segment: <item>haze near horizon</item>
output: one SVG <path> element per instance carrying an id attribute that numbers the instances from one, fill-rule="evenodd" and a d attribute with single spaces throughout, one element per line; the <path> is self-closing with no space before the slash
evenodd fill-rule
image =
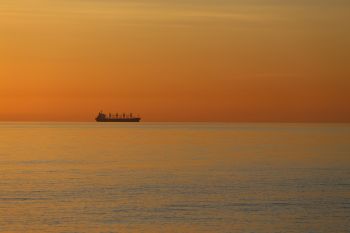
<path id="1" fill-rule="evenodd" d="M 0 120 L 27 121 L 92 121 L 99 110 L 140 113 L 146 121 L 217 121 L 350 122 L 350 110 L 348 106 L 350 99 L 350 31 L 347 24 L 350 20 L 350 1 L 340 0 L 288 0 L 284 1 L 270 0 L 234 0 L 176 1 L 142 0 L 133 1 L 61 0 L 3 0 L 0 4 L 0 104 Z"/>

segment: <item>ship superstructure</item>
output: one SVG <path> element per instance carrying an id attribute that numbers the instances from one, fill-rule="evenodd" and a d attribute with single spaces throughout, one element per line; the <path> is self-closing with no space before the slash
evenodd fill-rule
<path id="1" fill-rule="evenodd" d="M 98 115 L 95 119 L 98 122 L 138 122 L 142 119 L 137 115 L 136 117 L 133 113 L 126 113 L 118 114 L 120 113 L 113 114 L 109 113 L 108 115 L 103 113 L 101 110 Z"/>

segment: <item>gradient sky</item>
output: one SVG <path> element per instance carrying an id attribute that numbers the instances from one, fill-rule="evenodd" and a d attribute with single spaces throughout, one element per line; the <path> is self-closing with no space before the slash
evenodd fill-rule
<path id="1" fill-rule="evenodd" d="M 99 110 L 137 112 L 147 121 L 227 121 L 350 122 L 350 1 L 346 0 L 165 0 L 137 0 L 133 1 L 105 0 L 0 0 L 0 120 L 71 121 L 88 121 L 93 119 Z"/>

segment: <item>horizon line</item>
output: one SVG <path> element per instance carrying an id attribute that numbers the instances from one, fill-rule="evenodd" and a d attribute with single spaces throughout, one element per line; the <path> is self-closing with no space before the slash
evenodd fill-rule
<path id="1" fill-rule="evenodd" d="M 350 120 L 348 121 L 151 121 L 129 122 L 107 122 L 85 121 L 79 121 L 71 120 L 73 121 L 61 120 L 8 120 L 0 120 L 0 123 L 90 123 L 107 124 L 105 123 L 112 124 L 121 124 L 126 123 L 130 124 L 147 123 L 234 123 L 243 123 L 241 124 L 248 123 L 275 123 L 284 124 L 282 123 L 289 124 L 350 124 Z"/>

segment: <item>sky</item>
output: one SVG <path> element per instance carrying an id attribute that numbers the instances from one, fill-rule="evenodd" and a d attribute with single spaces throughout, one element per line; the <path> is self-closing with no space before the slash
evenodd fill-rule
<path id="1" fill-rule="evenodd" d="M 226 122 L 350 122 L 350 27 L 350 1 L 344 0 L 155 0 L 0 0 L 0 121 L 92 121 L 100 110 L 107 112 L 128 112 L 139 113 L 145 121 L 203 121 Z"/>

